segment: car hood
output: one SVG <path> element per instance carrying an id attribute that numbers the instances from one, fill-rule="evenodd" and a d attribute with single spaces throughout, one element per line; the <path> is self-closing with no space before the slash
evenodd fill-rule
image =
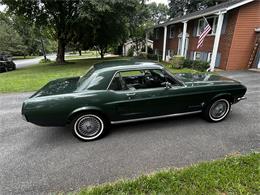
<path id="1" fill-rule="evenodd" d="M 213 74 L 206 74 L 208 73 L 202 74 L 196 74 L 186 73 L 182 73 L 180 74 L 176 74 L 176 77 L 183 82 L 188 86 L 195 86 L 214 85 L 225 85 L 239 84 L 239 82 L 232 79 L 227 78 L 219 75 Z"/>
<path id="2" fill-rule="evenodd" d="M 77 87 L 77 83 L 80 77 L 73 77 L 69 78 L 64 78 L 51 81 L 48 83 L 34 94 L 29 98 L 38 97 L 54 95 L 64 94 L 71 93 L 75 91 Z"/>

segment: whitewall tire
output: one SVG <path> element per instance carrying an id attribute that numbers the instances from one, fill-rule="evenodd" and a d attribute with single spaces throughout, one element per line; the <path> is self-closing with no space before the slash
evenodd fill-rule
<path id="1" fill-rule="evenodd" d="M 218 99 L 214 101 L 210 104 L 207 107 L 204 112 L 204 115 L 207 120 L 213 122 L 218 122 L 224 120 L 229 113 L 231 108 L 231 104 L 230 103 L 227 99 L 223 98 L 222 99 Z"/>
<path id="2" fill-rule="evenodd" d="M 105 123 L 103 119 L 99 116 L 95 114 L 81 114 L 73 120 L 72 125 L 74 135 L 78 138 L 84 141 L 89 141 L 97 139 L 103 136 L 105 131 Z"/>

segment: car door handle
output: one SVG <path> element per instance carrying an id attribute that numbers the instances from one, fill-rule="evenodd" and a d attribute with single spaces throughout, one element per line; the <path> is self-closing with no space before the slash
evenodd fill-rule
<path id="1" fill-rule="evenodd" d="M 128 96 L 133 96 L 137 93 L 129 93 L 125 94 Z"/>

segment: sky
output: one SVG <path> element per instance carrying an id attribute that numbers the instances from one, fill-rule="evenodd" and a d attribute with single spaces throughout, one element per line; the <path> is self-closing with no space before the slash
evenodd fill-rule
<path id="1" fill-rule="evenodd" d="M 0 5 L 0 12 L 4 10 L 5 6 L 4 5 Z"/>
<path id="2" fill-rule="evenodd" d="M 168 0 L 149 0 L 148 4 L 149 3 L 152 2 L 156 2 L 158 5 L 158 3 L 162 3 L 166 5 L 168 5 Z"/>
<path id="3" fill-rule="evenodd" d="M 155 2 L 158 4 L 158 3 L 162 3 L 166 5 L 168 5 L 168 0 L 149 0 L 148 3 Z M 0 11 L 3 11 L 5 7 L 6 6 L 0 5 Z"/>

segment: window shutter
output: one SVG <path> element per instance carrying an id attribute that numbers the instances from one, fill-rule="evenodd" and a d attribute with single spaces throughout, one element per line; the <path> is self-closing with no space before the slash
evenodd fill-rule
<path id="1" fill-rule="evenodd" d="M 195 37 L 197 35 L 197 31 L 198 21 L 197 19 L 193 24 L 194 25 L 193 28 L 193 36 Z"/>
<path id="2" fill-rule="evenodd" d="M 201 52 L 201 55 L 200 60 L 203 61 L 207 61 L 207 52 Z"/>
<path id="3" fill-rule="evenodd" d="M 194 52 L 192 50 L 190 53 L 190 60 L 193 60 L 194 54 Z"/>
<path id="4" fill-rule="evenodd" d="M 227 26 L 228 20 L 228 13 L 226 13 L 224 17 L 223 25 L 221 30 L 221 34 L 225 34 Z"/>
<path id="5" fill-rule="evenodd" d="M 221 53 L 217 53 L 216 60 L 215 67 L 219 67 L 220 65 L 221 57 Z"/>

